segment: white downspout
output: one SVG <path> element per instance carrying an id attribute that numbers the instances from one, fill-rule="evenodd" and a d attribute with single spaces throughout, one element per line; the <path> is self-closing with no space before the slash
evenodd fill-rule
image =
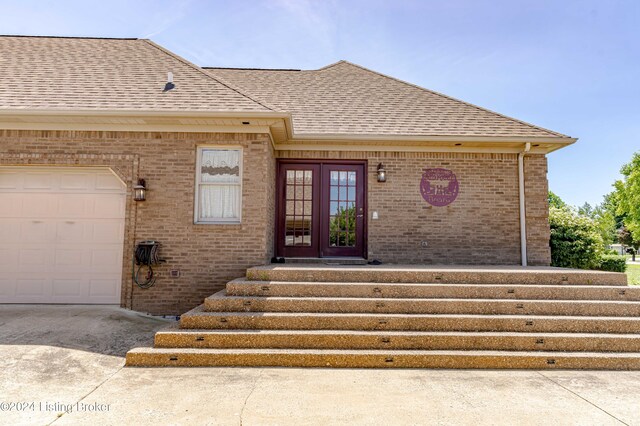
<path id="1" fill-rule="evenodd" d="M 530 151 L 531 143 L 527 142 L 523 151 L 518 154 L 519 191 L 520 215 L 520 226 L 521 248 L 521 252 L 522 266 L 527 266 L 527 249 L 526 226 L 526 219 L 525 190 L 524 167 L 524 157 L 526 153 Z"/>

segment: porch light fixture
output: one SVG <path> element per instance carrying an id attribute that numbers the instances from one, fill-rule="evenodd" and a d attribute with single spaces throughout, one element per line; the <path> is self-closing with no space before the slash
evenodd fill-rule
<path id="1" fill-rule="evenodd" d="M 134 193 L 134 200 L 137 201 L 145 201 L 146 199 L 146 193 L 147 189 L 146 187 L 146 183 L 144 179 L 138 179 L 138 184 L 133 187 Z"/>
<path id="2" fill-rule="evenodd" d="M 377 167 L 377 181 L 380 182 L 386 182 L 386 171 L 382 163 L 379 163 Z"/>

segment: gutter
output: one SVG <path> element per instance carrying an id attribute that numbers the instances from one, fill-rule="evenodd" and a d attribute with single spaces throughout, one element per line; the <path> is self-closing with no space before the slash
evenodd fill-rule
<path id="1" fill-rule="evenodd" d="M 522 266 L 527 266 L 527 248 L 526 225 L 525 181 L 524 176 L 524 155 L 531 150 L 531 143 L 527 142 L 525 145 L 524 150 L 518 154 L 518 168 L 519 182 L 520 226 L 521 254 Z"/>

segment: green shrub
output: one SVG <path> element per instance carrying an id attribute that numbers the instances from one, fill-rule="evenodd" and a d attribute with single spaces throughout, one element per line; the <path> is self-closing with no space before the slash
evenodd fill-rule
<path id="1" fill-rule="evenodd" d="M 601 258 L 601 263 L 599 269 L 606 271 L 619 272 L 626 272 L 626 256 L 605 254 Z"/>
<path id="2" fill-rule="evenodd" d="M 585 216 L 581 216 L 567 208 L 550 207 L 549 218 L 551 233 L 550 241 L 552 266 L 586 269 L 598 269 L 601 264 L 601 256 L 604 249 L 603 241 L 593 220 Z"/>

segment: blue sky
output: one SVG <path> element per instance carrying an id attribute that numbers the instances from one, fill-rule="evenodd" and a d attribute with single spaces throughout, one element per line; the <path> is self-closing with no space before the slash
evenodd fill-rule
<path id="1" fill-rule="evenodd" d="M 640 147 L 640 1 L 507 0 L 485 1 L 481 0 L 411 1 L 344 0 L 126 1 L 4 1 L 0 1 L 0 34 L 132 37 L 149 38 L 199 65 L 314 69 L 344 59 L 511 116 L 579 138 L 577 144 L 549 155 L 550 188 L 571 204 L 598 203 L 619 176 L 619 169 Z"/>

